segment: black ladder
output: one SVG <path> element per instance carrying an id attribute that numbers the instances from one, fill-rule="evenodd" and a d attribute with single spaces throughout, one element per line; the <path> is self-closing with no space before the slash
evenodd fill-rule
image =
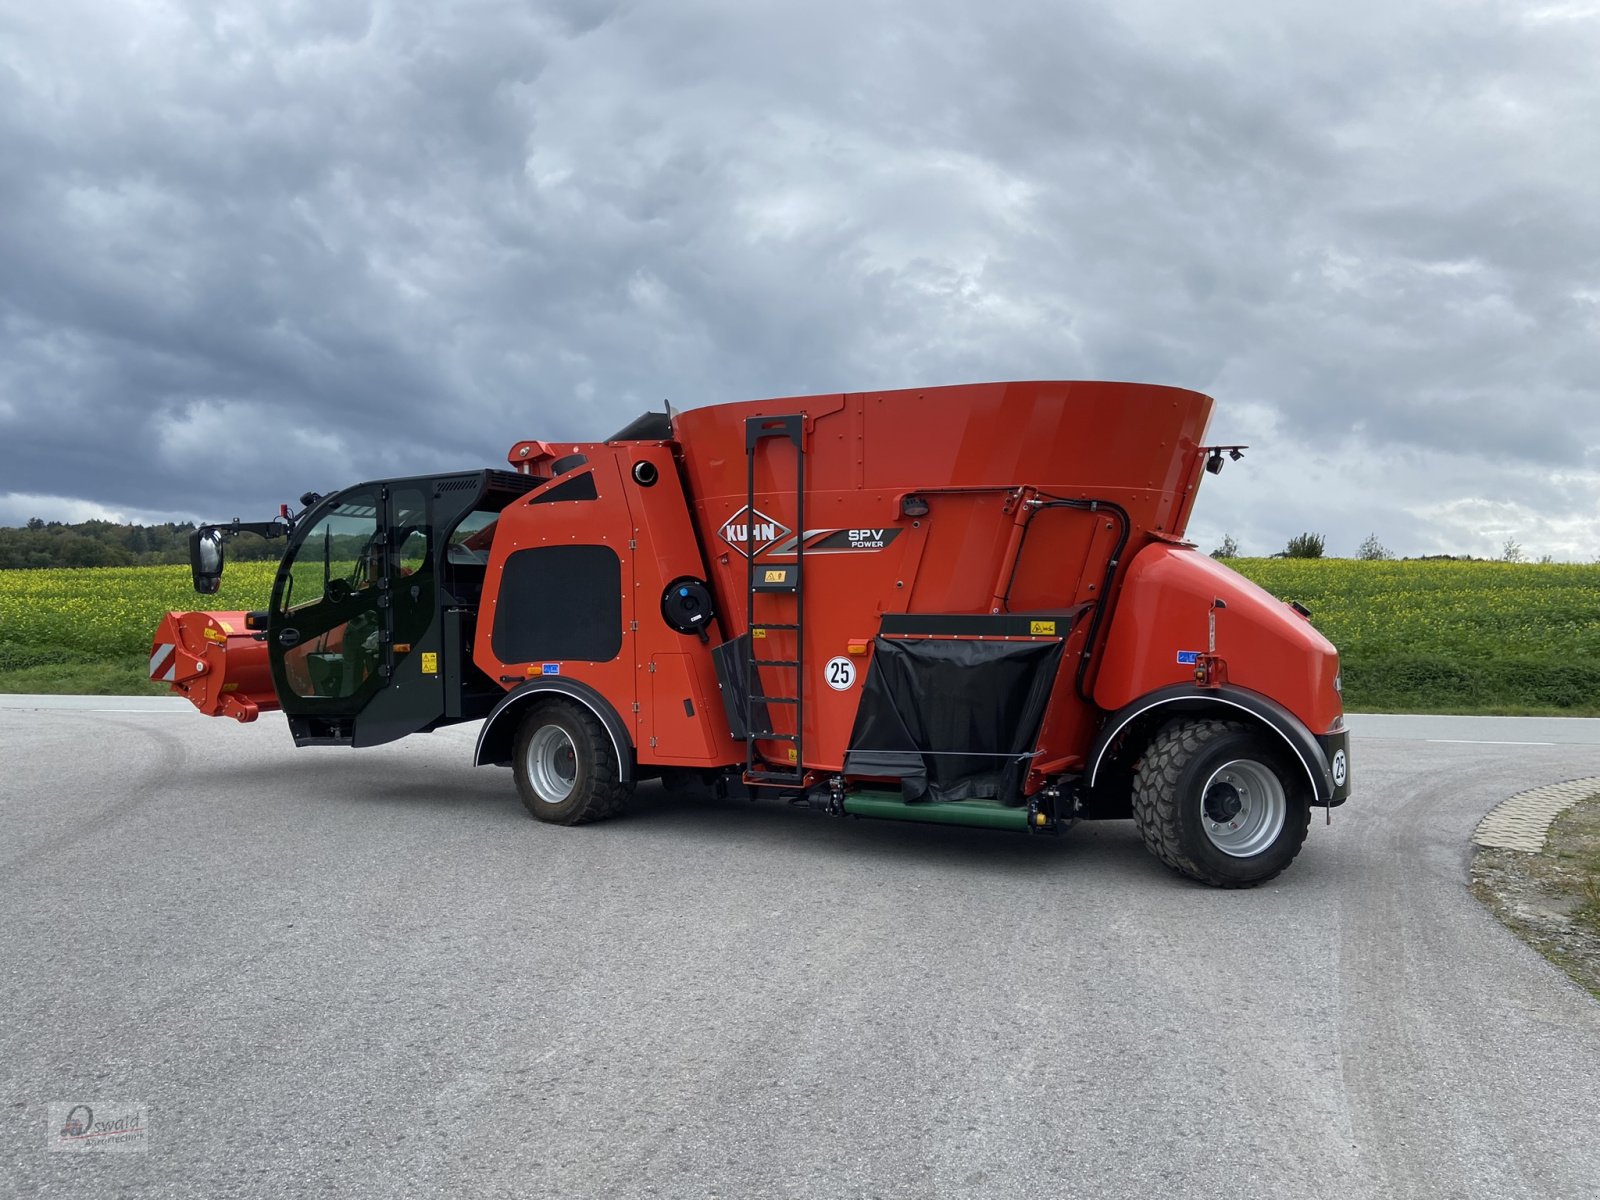
<path id="1" fill-rule="evenodd" d="M 747 604 L 748 656 L 746 666 L 746 782 L 772 786 L 800 786 L 805 778 L 803 739 L 804 701 L 804 601 L 805 479 L 804 414 L 774 417 L 752 417 L 746 419 L 747 495 L 744 551 L 747 559 Z M 795 529 L 793 533 L 794 563 L 773 564 L 770 559 L 757 564 L 756 555 L 761 548 L 756 542 L 756 463 L 758 451 L 773 438 L 786 438 L 795 452 Z M 761 657 L 757 631 L 793 633 L 794 658 Z M 785 594 L 794 596 L 794 619 L 782 622 L 758 620 L 756 611 L 758 595 L 769 604 Z M 759 741 L 789 742 L 792 746 L 789 764 L 772 764 L 757 751 Z M 781 733 L 756 721 L 763 714 L 768 725 L 772 724 L 772 706 L 793 706 L 794 733 Z M 762 667 L 792 680 L 792 695 L 775 688 L 772 695 L 763 680 Z"/>

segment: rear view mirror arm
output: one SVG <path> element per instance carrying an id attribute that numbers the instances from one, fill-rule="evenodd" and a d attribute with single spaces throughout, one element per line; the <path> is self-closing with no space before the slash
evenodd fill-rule
<path id="1" fill-rule="evenodd" d="M 289 536 L 294 526 L 294 517 L 286 514 L 266 522 L 243 522 L 236 518 L 231 523 L 200 526 L 190 534 L 190 559 L 194 590 L 203 595 L 215 594 L 219 589 L 225 560 L 224 539 L 248 532 L 270 539 Z"/>

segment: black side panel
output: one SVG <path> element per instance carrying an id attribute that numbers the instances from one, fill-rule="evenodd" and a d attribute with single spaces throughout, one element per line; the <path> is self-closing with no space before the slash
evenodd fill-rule
<path id="1" fill-rule="evenodd" d="M 747 633 L 711 649 L 720 687 L 720 691 L 732 738 L 743 741 L 747 735 L 745 724 L 746 700 L 749 690 L 747 676 L 751 637 Z M 753 716 L 761 728 L 770 730 L 770 715 L 764 702 L 757 702 Z"/>
<path id="2" fill-rule="evenodd" d="M 542 494 L 528 501 L 529 505 L 567 501 L 595 501 L 598 495 L 592 471 L 574 477 L 552 487 Z"/>
<path id="3" fill-rule="evenodd" d="M 501 508 L 511 499 L 523 495 L 548 481 L 545 477 L 503 470 L 488 470 L 483 473 L 489 490 L 502 496 Z"/>
<path id="4" fill-rule="evenodd" d="M 953 801 L 986 797 L 1019 804 L 1027 757 L 1037 742 L 1040 722 L 1060 665 L 1063 642 L 1003 642 L 878 637 L 845 761 L 845 773 L 899 777 L 907 800 Z"/>
<path id="5" fill-rule="evenodd" d="M 616 553 L 607 546 L 572 545 L 532 548 L 515 552 L 507 559 L 502 576 L 491 643 L 496 657 L 504 663 L 574 660 L 604 662 L 615 658 L 622 646 L 621 563 Z"/>
<path id="6" fill-rule="evenodd" d="M 450 721 L 474 720 L 486 716 L 505 695 L 504 689 L 478 668 L 472 660 L 472 643 L 475 632 L 476 611 L 449 607 L 442 614 L 442 651 L 439 663 L 444 691 L 444 717 Z"/>
<path id="7" fill-rule="evenodd" d="M 606 439 L 607 442 L 632 441 L 664 441 L 671 440 L 673 436 L 672 423 L 668 413 L 644 413 L 626 426 Z"/>

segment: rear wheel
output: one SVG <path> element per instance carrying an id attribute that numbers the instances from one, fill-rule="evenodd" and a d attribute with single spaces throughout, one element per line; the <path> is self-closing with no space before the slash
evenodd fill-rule
<path id="1" fill-rule="evenodd" d="M 1259 732 L 1237 722 L 1195 720 L 1173 724 L 1156 736 L 1144 754 L 1134 777 L 1133 820 L 1148 848 L 1162 861 L 1189 877 L 1220 887 L 1250 887 L 1277 876 L 1295 858 L 1308 832 L 1311 797 L 1307 780 L 1279 747 L 1268 742 Z"/>
<path id="2" fill-rule="evenodd" d="M 621 781 L 616 753 L 604 728 L 590 711 L 564 701 L 551 701 L 536 706 L 524 718 L 516 737 L 513 767 L 518 791 L 531 814 L 540 820 L 571 826 L 612 816 L 624 806 L 632 791 L 632 785 Z"/>

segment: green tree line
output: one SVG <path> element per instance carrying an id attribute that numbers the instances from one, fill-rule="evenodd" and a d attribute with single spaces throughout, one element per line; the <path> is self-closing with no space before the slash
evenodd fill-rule
<path id="1" fill-rule="evenodd" d="M 184 564 L 189 561 L 189 536 L 196 526 L 185 522 L 152 525 L 122 524 L 99 520 L 65 523 L 34 518 L 24 527 L 0 527 L 0 569 L 33 569 Z M 247 535 L 227 540 L 228 558 L 239 561 L 277 560 L 284 543 Z"/>

